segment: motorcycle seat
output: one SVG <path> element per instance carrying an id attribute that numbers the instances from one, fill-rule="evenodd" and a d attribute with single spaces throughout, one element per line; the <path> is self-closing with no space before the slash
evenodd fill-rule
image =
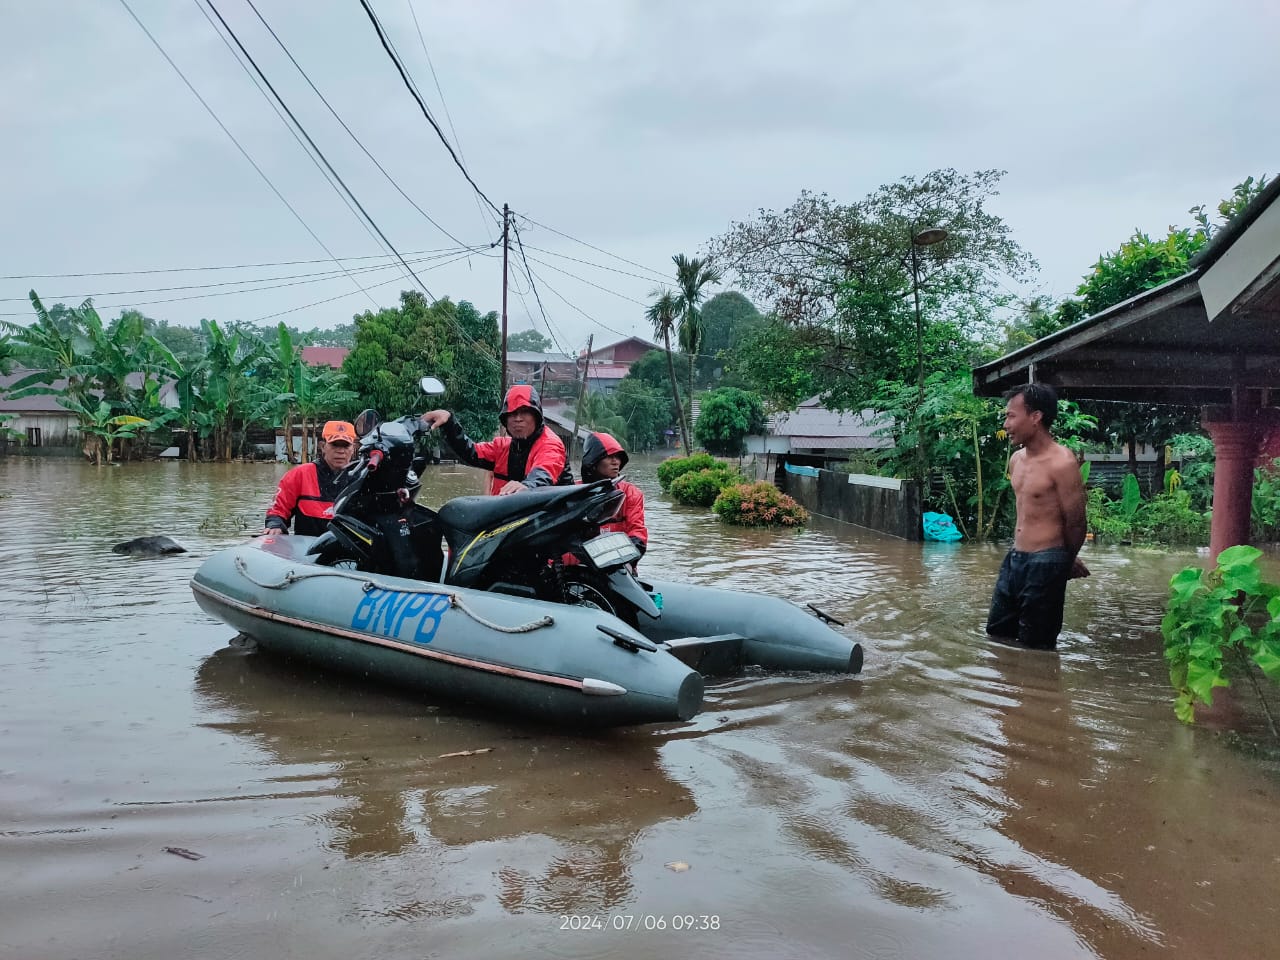
<path id="1" fill-rule="evenodd" d="M 438 512 L 441 521 L 449 528 L 470 531 L 491 529 L 533 512 L 551 509 L 564 502 L 593 495 L 599 490 L 604 481 L 586 485 L 557 486 L 536 489 L 506 496 L 475 496 L 454 498 L 443 505 Z"/>

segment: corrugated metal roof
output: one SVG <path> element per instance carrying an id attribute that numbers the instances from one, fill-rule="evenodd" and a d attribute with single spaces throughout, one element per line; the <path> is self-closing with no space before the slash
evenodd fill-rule
<path id="1" fill-rule="evenodd" d="M 350 353 L 350 349 L 343 347 L 303 346 L 301 353 L 301 360 L 311 366 L 317 366 L 326 365 L 336 369 L 341 368 L 346 356 Z"/>

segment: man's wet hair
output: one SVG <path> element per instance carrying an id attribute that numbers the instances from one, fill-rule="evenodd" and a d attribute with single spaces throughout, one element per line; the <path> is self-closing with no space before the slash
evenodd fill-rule
<path id="1" fill-rule="evenodd" d="M 1028 411 L 1039 411 L 1042 415 L 1042 423 L 1046 430 L 1050 430 L 1057 414 L 1058 406 L 1058 398 L 1055 389 L 1046 383 L 1028 383 L 1012 389 L 1004 393 L 1004 399 L 1009 400 L 1016 396 L 1021 396 Z"/>

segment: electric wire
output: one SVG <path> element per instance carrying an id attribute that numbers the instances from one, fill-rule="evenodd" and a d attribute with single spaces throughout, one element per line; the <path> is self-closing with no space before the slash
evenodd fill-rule
<path id="1" fill-rule="evenodd" d="M 251 322 L 256 324 L 290 314 L 343 299 L 353 294 L 347 293 L 315 301 L 295 307 L 265 315 L 257 318 Z M 434 269 L 438 269 L 480 254 L 470 253 L 424 268 L 424 272 Z M 405 279 L 402 275 L 370 285 L 370 289 L 377 289 Z M 494 366 L 498 366 L 498 362 L 489 356 L 487 352 L 481 351 L 483 356 L 487 357 L 493 362 Z M 466 337 L 466 332 L 459 327 L 459 331 Z"/>
<path id="2" fill-rule="evenodd" d="M 438 299 L 414 272 L 383 231 L 346 184 L 271 83 L 235 33 L 227 23 L 212 0 L 204 0 L 228 34 L 300 132 L 317 156 L 331 173 L 387 247 L 394 253 L 397 259 L 413 278 L 432 302 Z"/>
<path id="3" fill-rule="evenodd" d="M 431 114 L 420 94 L 411 80 L 400 58 L 394 49 L 380 21 L 367 0 L 359 0 L 374 28 L 387 55 L 392 61 L 400 75 L 403 82 L 418 104 L 423 114 L 447 150 L 454 163 L 475 191 L 488 205 L 494 212 L 500 215 L 501 211 L 480 188 L 459 158 L 456 152 Z"/>
<path id="4" fill-rule="evenodd" d="M 199 0 L 192 0 L 212 30 L 260 94 L 312 164 L 319 172 L 321 176 L 342 201 L 356 221 L 377 246 L 382 245 L 367 223 L 362 219 L 347 195 L 342 192 L 332 176 L 320 163 L 312 153 L 258 78 L 247 66 L 241 55 L 222 32 Z"/>
<path id="5" fill-rule="evenodd" d="M 222 130 L 277 197 L 289 210 L 307 232 L 335 263 L 341 266 L 339 260 L 311 228 L 265 173 L 240 142 L 231 132 L 197 90 L 130 6 L 127 0 L 119 0 L 126 10 L 162 56 Z M 372 297 L 353 278 L 352 282 L 376 305 Z"/>
<path id="6" fill-rule="evenodd" d="M 460 159 L 465 163 L 466 158 L 446 101 L 431 57 L 428 50 L 420 23 L 412 0 L 406 0 L 412 16 L 417 34 L 442 107 L 444 111 L 454 143 L 457 148 Z M 473 198 L 481 217 L 482 221 L 487 225 L 484 208 L 478 196 L 473 193 Z"/>
<path id="7" fill-rule="evenodd" d="M 588 261 L 555 251 L 530 245 L 526 249 L 578 263 L 594 267 L 598 269 L 642 280 L 651 283 L 656 281 L 652 277 L 600 264 L 593 261 Z"/>
<path id="8" fill-rule="evenodd" d="M 519 254 L 529 281 L 530 287 L 554 345 L 559 352 L 566 353 L 556 336 L 556 332 L 546 311 L 535 282 L 524 249 L 519 229 L 513 219 L 512 226 L 512 231 L 516 239 Z M 560 339 L 567 341 L 561 333 Z"/>
<path id="9" fill-rule="evenodd" d="M 252 0 L 246 0 L 247 4 L 320 100 L 355 143 L 385 178 L 414 209 L 438 230 L 462 247 L 468 246 L 451 233 L 427 213 L 400 185 L 366 147 L 320 91 L 272 27 L 265 19 Z"/>
<path id="10" fill-rule="evenodd" d="M 533 262 L 579 281 L 597 289 L 642 307 L 648 307 L 646 303 L 629 296 L 595 283 L 580 276 L 534 257 L 528 258 Z"/>
<path id="11" fill-rule="evenodd" d="M 132 295 L 216 288 L 249 284 L 310 278 L 329 279 L 344 276 L 344 270 L 326 270 L 266 277 L 256 277 L 208 283 L 187 284 L 150 288 L 72 293 L 43 294 L 41 299 L 53 301 L 70 301 L 91 298 Z M 385 263 L 352 268 L 351 274 L 359 274 L 399 267 L 393 263 Z M 446 256 L 462 252 L 478 252 L 479 248 L 458 247 L 439 251 L 437 256 Z M 26 302 L 28 297 L 0 297 L 0 302 Z M 416 263 L 428 262 L 435 257 L 427 257 L 409 261 Z"/>
<path id="12" fill-rule="evenodd" d="M 539 227 L 573 242 L 578 243 L 612 258 L 639 268 L 650 274 L 659 282 L 669 282 L 669 277 L 661 272 L 642 264 L 613 253 L 600 247 L 534 220 L 526 215 L 521 214 L 522 218 L 532 225 Z"/>
<path id="13" fill-rule="evenodd" d="M 239 264 L 160 268 L 151 268 L 132 270 L 99 271 L 72 273 L 17 275 L 2 275 L 0 280 L 66 279 L 119 276 L 136 276 L 153 274 L 250 269 L 273 267 L 311 265 L 320 263 L 341 262 L 376 259 L 394 259 L 392 254 L 378 254 L 347 257 L 249 263 Z M 406 256 L 416 257 L 424 254 L 445 253 L 457 248 L 437 248 L 404 252 Z"/>
<path id="14" fill-rule="evenodd" d="M 323 282 L 332 279 L 338 279 L 343 276 L 334 271 L 329 277 L 305 279 L 256 287 L 150 300 L 137 301 L 131 300 L 118 303 L 95 305 L 96 308 L 107 310 L 180 302 L 213 298 L 237 294 L 253 293 Z M 377 272 L 389 269 L 398 270 L 398 279 L 407 279 L 398 264 L 385 264 L 354 269 L 351 274 Z M 0 316 L 27 316 L 29 311 L 0 313 Z M 49 296 L 41 299 L 73 299 L 69 297 Z M 420 262 L 429 262 L 432 258 L 426 258 Z M 250 283 L 260 281 L 244 281 Z M 373 300 L 375 306 L 379 305 Z"/>

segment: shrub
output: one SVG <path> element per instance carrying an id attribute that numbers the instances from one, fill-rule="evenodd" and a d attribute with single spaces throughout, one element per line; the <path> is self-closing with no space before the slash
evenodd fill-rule
<path id="1" fill-rule="evenodd" d="M 662 490 L 669 490 L 674 480 L 685 473 L 721 466 L 720 462 L 709 454 L 703 452 L 687 457 L 667 458 L 657 467 L 657 476 Z"/>
<path id="2" fill-rule="evenodd" d="M 754 527 L 782 526 L 787 527 L 800 527 L 808 522 L 809 513 L 789 496 L 783 494 L 772 484 L 765 482 L 735 484 L 726 487 L 714 502 L 713 510 L 722 521 L 738 525 Z"/>
<path id="3" fill-rule="evenodd" d="M 1158 496 L 1145 504 L 1137 520 L 1136 529 L 1142 538 L 1162 543 L 1202 545 L 1208 541 L 1209 519 L 1192 508 L 1190 495 L 1179 491 Z"/>
<path id="4" fill-rule="evenodd" d="M 1117 515 L 1118 509 L 1116 504 L 1107 497 L 1105 492 L 1100 486 L 1088 489 L 1086 505 L 1086 520 L 1088 529 L 1093 533 L 1096 541 L 1101 542 L 1113 543 L 1130 538 L 1130 523 Z"/>
<path id="5" fill-rule="evenodd" d="M 744 482 L 744 478 L 736 472 L 722 465 L 713 468 L 684 473 L 673 481 L 669 491 L 674 499 L 684 504 L 692 506 L 710 507 L 725 487 Z"/>

